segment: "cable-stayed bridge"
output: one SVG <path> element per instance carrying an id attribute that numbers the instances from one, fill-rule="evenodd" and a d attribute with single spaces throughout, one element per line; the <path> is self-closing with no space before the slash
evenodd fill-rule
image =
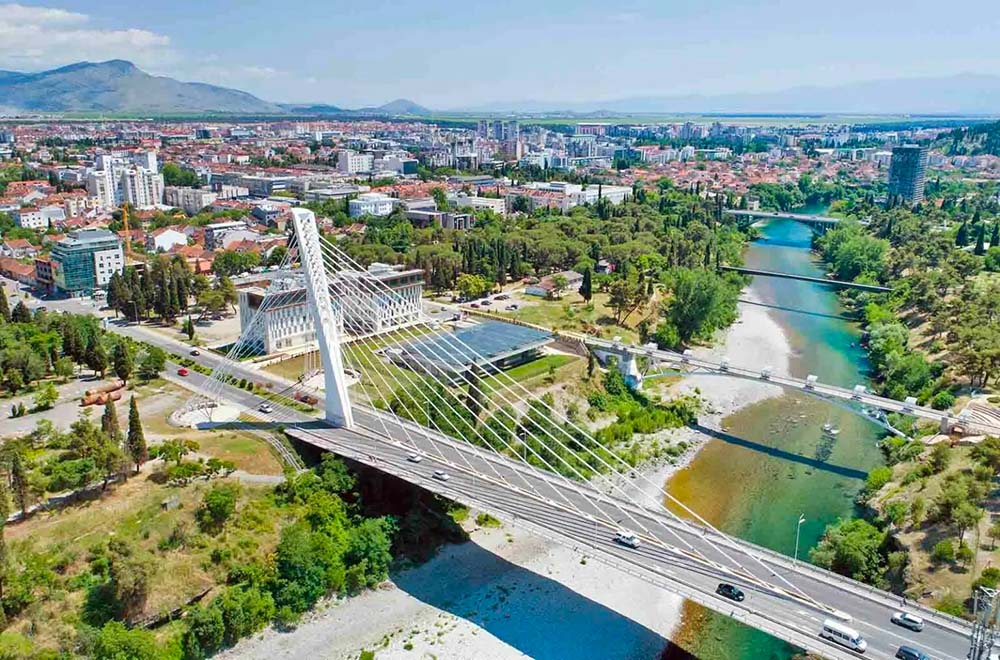
<path id="1" fill-rule="evenodd" d="M 323 366 L 322 417 L 304 412 L 285 397 L 305 388 L 248 368 L 239 361 L 255 351 L 250 331 L 269 304 L 280 304 L 282 296 L 266 296 L 251 324 L 224 361 L 215 359 L 212 377 L 191 374 L 192 384 L 202 392 L 188 406 L 209 418 L 221 401 L 252 412 L 265 400 L 273 406 L 257 416 L 267 423 L 283 425 L 291 437 L 394 475 L 580 551 L 810 651 L 832 658 L 857 657 L 857 653 L 818 636 L 825 618 L 846 621 L 868 639 L 867 657 L 890 658 L 903 643 L 918 646 L 932 657 L 961 658 L 969 649 L 970 628 L 963 621 L 910 604 L 928 623 L 918 638 L 891 623 L 892 614 L 903 607 L 900 598 L 717 532 L 692 509 L 669 496 L 670 508 L 648 508 L 634 502 L 624 484 L 644 476 L 552 405 L 530 393 L 502 370 L 490 370 L 489 361 L 448 328 L 424 315 L 419 303 L 406 305 L 395 291 L 363 271 L 346 253 L 320 235 L 311 211 L 293 210 L 295 231 L 289 256 L 299 262 Z M 721 582 L 737 585 L 748 595 L 744 601 L 734 602 L 715 593 Z M 266 395 L 235 386 L 246 376 L 272 385 Z M 614 540 L 619 530 L 636 534 L 640 543 L 634 548 Z"/>

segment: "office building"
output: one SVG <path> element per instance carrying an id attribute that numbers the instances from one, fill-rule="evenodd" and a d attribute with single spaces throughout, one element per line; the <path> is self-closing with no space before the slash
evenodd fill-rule
<path id="1" fill-rule="evenodd" d="M 366 174 L 372 171 L 374 164 L 374 156 L 371 154 L 364 154 L 345 149 L 338 152 L 337 157 L 337 167 L 339 172 L 347 175 Z"/>
<path id="2" fill-rule="evenodd" d="M 118 236 L 110 231 L 102 229 L 72 231 L 68 236 L 55 244 L 50 255 L 52 278 L 55 289 L 73 296 L 88 295 L 99 289 L 105 288 L 114 272 L 121 273 L 124 268 L 124 256 L 121 242 Z"/>
<path id="3" fill-rule="evenodd" d="M 205 225 L 204 230 L 204 242 L 206 250 L 216 250 L 224 247 L 226 234 L 247 229 L 246 223 L 242 221 L 227 221 Z"/>
<path id="4" fill-rule="evenodd" d="M 888 199 L 893 200 L 899 200 L 911 205 L 917 204 L 923 201 L 928 152 L 928 147 L 912 144 L 893 147 L 890 164 L 888 186 Z"/>
<path id="5" fill-rule="evenodd" d="M 405 270 L 400 266 L 373 263 L 366 271 L 345 271 L 340 273 L 341 277 L 371 282 L 356 289 L 349 305 L 343 305 L 335 282 L 331 287 L 331 299 L 338 325 L 350 335 L 384 332 L 418 320 L 425 273 L 420 269 Z M 260 352 L 266 354 L 315 348 L 316 337 L 312 317 L 308 308 L 304 280 L 300 274 L 277 280 L 270 291 L 258 287 L 241 290 L 239 296 L 241 336 L 255 344 Z M 254 318 L 267 298 L 273 298 L 267 305 L 259 322 L 254 323 Z"/>
<path id="6" fill-rule="evenodd" d="M 348 204 L 350 217 L 355 218 L 367 215 L 378 216 L 382 217 L 387 216 L 391 213 L 397 200 L 382 193 L 364 193 L 355 198 L 349 200 Z"/>

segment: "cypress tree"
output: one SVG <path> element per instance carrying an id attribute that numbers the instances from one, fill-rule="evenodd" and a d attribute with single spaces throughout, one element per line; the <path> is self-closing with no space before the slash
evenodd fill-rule
<path id="1" fill-rule="evenodd" d="M 113 348 L 112 363 L 115 373 L 124 383 L 131 377 L 134 366 L 132 355 L 123 341 L 119 341 Z"/>
<path id="2" fill-rule="evenodd" d="M 5 322 L 10 322 L 11 318 L 11 313 L 6 295 L 5 287 L 0 287 L 0 316 Z"/>
<path id="3" fill-rule="evenodd" d="M 101 420 L 101 427 L 102 431 L 108 440 L 115 446 L 121 446 L 123 440 L 119 422 L 115 405 L 113 400 L 109 397 L 105 405 Z"/>
<path id="4" fill-rule="evenodd" d="M 990 240 L 990 247 L 1000 246 L 1000 218 L 994 221 L 993 226 L 992 232 Z"/>
<path id="5" fill-rule="evenodd" d="M 129 421 L 126 449 L 129 456 L 135 465 L 136 473 L 138 473 L 141 466 L 148 458 L 148 451 L 135 396 L 133 395 L 130 400 Z"/>
<path id="6" fill-rule="evenodd" d="M 584 300 L 589 303 L 592 297 L 592 272 L 589 267 L 584 270 L 582 283 L 579 291 Z"/>
<path id="7" fill-rule="evenodd" d="M 969 234 L 967 224 L 963 221 L 956 234 L 955 242 L 957 246 L 962 247 L 966 246 L 968 243 Z"/>
<path id="8" fill-rule="evenodd" d="M 985 224 L 981 223 L 978 229 L 976 243 L 974 250 L 974 255 L 980 256 L 985 253 Z"/>

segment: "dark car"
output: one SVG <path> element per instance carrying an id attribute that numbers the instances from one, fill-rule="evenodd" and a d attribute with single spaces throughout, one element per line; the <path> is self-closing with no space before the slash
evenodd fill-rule
<path id="1" fill-rule="evenodd" d="M 900 646 L 896 653 L 895 657 L 901 660 L 930 660 L 926 654 L 916 648 L 908 646 Z"/>
<path id="2" fill-rule="evenodd" d="M 717 585 L 716 593 L 722 596 L 741 603 L 745 598 L 744 593 L 738 588 L 733 585 L 725 583 Z"/>

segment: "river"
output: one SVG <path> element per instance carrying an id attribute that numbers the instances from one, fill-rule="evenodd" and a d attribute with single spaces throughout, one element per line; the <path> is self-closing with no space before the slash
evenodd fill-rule
<path id="1" fill-rule="evenodd" d="M 667 490 L 724 531 L 791 556 L 795 550 L 797 521 L 802 514 L 806 519 L 800 530 L 799 557 L 807 557 L 829 523 L 854 513 L 854 498 L 863 486 L 865 474 L 883 460 L 876 445 L 880 429 L 860 416 L 809 396 L 788 393 L 745 408 L 725 420 L 724 427 L 733 438 L 709 440 L 689 466 L 670 479 Z M 859 326 L 847 319 L 833 289 L 804 281 L 758 277 L 749 285 L 755 300 L 766 307 L 787 336 L 793 352 L 790 362 L 790 374 L 801 377 L 814 373 L 823 382 L 849 387 L 866 381 L 867 359 L 859 343 Z M 687 602 L 682 626 L 675 643 L 703 660 L 790 658 L 796 649 L 778 640 Z M 775 220 L 761 228 L 761 238 L 749 245 L 744 258 L 748 267 L 813 276 L 825 275 L 810 250 L 811 229 L 792 220 Z M 833 438 L 822 431 L 824 423 L 831 423 L 841 431 Z M 740 356 L 730 356 L 736 365 Z"/>

